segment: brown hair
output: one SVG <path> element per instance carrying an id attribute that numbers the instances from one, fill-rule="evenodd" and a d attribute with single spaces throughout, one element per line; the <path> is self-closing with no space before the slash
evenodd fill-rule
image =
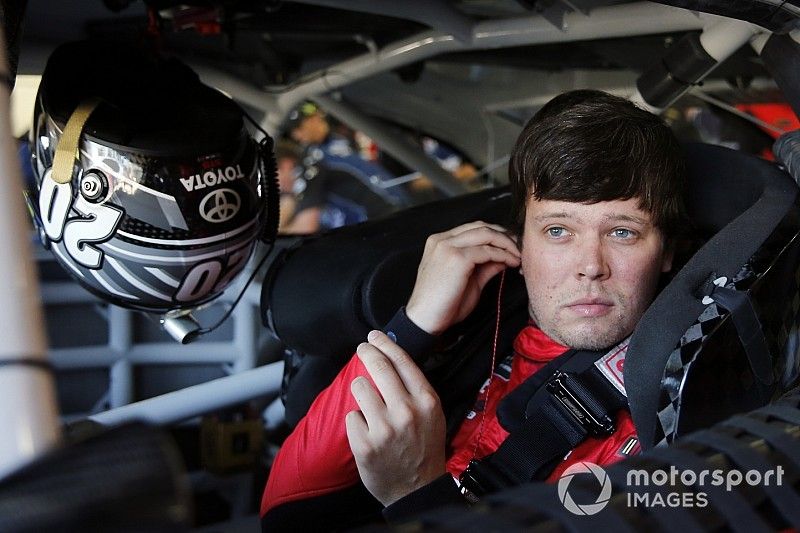
<path id="1" fill-rule="evenodd" d="M 659 117 L 636 106 L 628 100 L 595 90 L 578 90 L 565 93 L 552 99 L 535 114 L 524 127 L 513 149 L 509 165 L 509 178 L 512 195 L 512 229 L 522 235 L 528 198 L 588 203 L 639 198 L 641 209 L 651 214 L 654 223 L 668 239 L 676 236 L 687 225 L 683 194 L 685 183 L 685 163 L 682 149 L 672 132 Z"/>

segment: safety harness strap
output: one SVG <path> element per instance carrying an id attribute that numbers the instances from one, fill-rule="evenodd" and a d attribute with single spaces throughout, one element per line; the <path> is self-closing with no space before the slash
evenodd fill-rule
<path id="1" fill-rule="evenodd" d="M 546 477 L 564 456 L 589 436 L 603 437 L 615 432 L 614 414 L 626 405 L 626 398 L 602 373 L 594 364 L 607 352 L 570 351 L 553 361 L 528 379 L 508 396 L 509 404 L 520 408 L 520 396 L 527 396 L 524 411 L 524 420 L 514 426 L 507 438 L 494 453 L 480 460 L 472 460 L 459 479 L 463 490 L 467 496 L 477 497 L 505 488 Z M 506 420 L 511 416 L 503 401 L 498 412 L 504 409 Z"/>
<path id="2" fill-rule="evenodd" d="M 711 295 L 714 301 L 725 310 L 729 311 L 741 343 L 744 349 L 754 375 L 762 385 L 772 385 L 775 380 L 772 368 L 772 361 L 760 321 L 748 293 L 725 287 L 715 286 Z"/>
<path id="3" fill-rule="evenodd" d="M 558 370 L 577 354 L 578 350 L 570 350 L 553 359 L 540 369 L 520 384 L 502 400 L 497 409 L 497 416 L 501 426 L 511 433 L 517 431 L 524 421 L 523 413 L 526 413 L 530 401 L 534 396 Z"/>

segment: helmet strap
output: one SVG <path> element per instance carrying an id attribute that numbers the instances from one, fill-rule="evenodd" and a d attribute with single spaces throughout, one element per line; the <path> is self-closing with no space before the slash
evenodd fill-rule
<path id="1" fill-rule="evenodd" d="M 75 161 L 78 156 L 78 144 L 85 125 L 91 115 L 99 104 L 100 100 L 96 98 L 89 98 L 78 105 L 69 118 L 56 148 L 52 171 L 50 175 L 55 182 L 61 184 L 69 183 L 72 177 Z"/>

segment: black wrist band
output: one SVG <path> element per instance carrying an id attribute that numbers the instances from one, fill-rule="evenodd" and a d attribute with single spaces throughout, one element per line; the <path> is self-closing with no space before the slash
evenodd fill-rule
<path id="1" fill-rule="evenodd" d="M 433 350 L 437 337 L 428 333 L 420 328 L 409 319 L 405 311 L 405 307 L 401 307 L 390 321 L 383 329 L 386 334 L 410 355 L 414 360 L 418 362 L 426 356 Z"/>

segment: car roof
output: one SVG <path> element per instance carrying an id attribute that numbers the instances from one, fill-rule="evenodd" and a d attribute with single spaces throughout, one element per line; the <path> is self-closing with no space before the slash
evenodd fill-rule
<path id="1" fill-rule="evenodd" d="M 564 90 L 590 86 L 629 96 L 640 73 L 662 57 L 666 50 L 686 33 L 698 32 L 715 21 L 715 16 L 663 4 L 689 5 L 701 3 L 688 0 L 662 3 L 609 0 L 557 0 L 552 2 L 501 0 L 462 0 L 442 2 L 307 0 L 296 2 L 175 2 L 171 1 L 83 3 L 55 3 L 36 0 L 29 2 L 20 61 L 20 74 L 40 71 L 47 53 L 58 43 L 79 38 L 138 40 L 147 16 L 158 16 L 158 28 L 150 27 L 162 52 L 177 55 L 191 64 L 209 84 L 218 87 L 263 117 L 263 125 L 277 133 L 287 112 L 303 99 L 333 95 L 367 116 L 445 141 L 481 165 L 489 165 L 511 147 L 522 123 L 546 100 Z M 772 86 L 770 77 L 751 47 L 741 47 L 705 80 L 706 90 L 731 88 L 730 80 L 747 80 L 749 84 Z M 787 29 L 786 17 L 799 9 L 793 1 L 771 6 L 772 19 L 763 15 L 765 1 L 739 2 L 730 14 L 781 31 Z M 725 11 L 725 2 L 703 2 L 706 9 Z"/>

